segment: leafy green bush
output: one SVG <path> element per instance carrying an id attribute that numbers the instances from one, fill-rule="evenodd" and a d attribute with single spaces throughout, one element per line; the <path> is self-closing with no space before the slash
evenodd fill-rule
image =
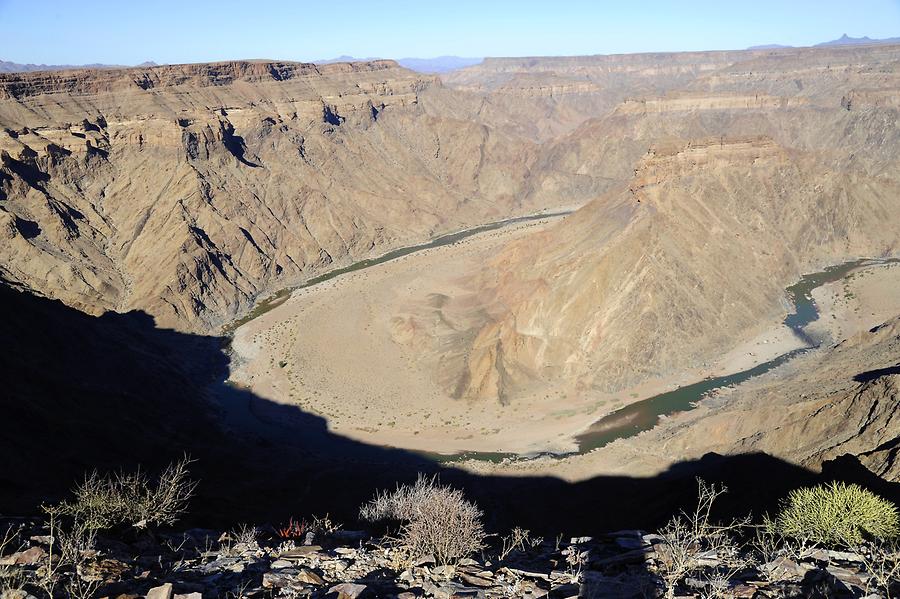
<path id="1" fill-rule="evenodd" d="M 888 501 L 857 485 L 834 482 L 826 485 L 797 489 L 790 493 L 774 523 L 777 532 L 785 536 L 830 545 L 855 545 L 867 538 L 882 540 L 896 537 L 900 532 L 900 520 L 896 506 Z"/>

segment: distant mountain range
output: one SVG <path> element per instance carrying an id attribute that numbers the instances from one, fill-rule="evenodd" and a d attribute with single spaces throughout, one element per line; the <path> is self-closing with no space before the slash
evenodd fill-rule
<path id="1" fill-rule="evenodd" d="M 854 38 L 843 34 L 839 39 L 821 43 L 816 45 L 817 47 L 826 46 L 854 45 L 871 44 L 887 44 L 900 43 L 900 37 L 896 37 L 879 39 L 874 39 L 867 37 Z"/>
<path id="2" fill-rule="evenodd" d="M 874 39 L 866 36 L 856 38 L 843 34 L 840 38 L 833 40 L 817 44 L 813 47 L 824 47 L 854 45 L 879 44 L 893 44 L 900 43 L 900 37 Z M 775 44 L 768 44 L 748 47 L 747 50 L 759 50 L 770 49 L 789 48 L 794 47 L 789 45 Z"/>
<path id="3" fill-rule="evenodd" d="M 747 48 L 747 50 L 764 50 L 775 49 L 790 48 L 794 46 L 779 44 L 765 44 L 763 45 L 758 45 L 752 46 Z"/>
<path id="4" fill-rule="evenodd" d="M 24 64 L 0 60 L 0 73 L 18 72 L 49 71 L 86 68 L 93 69 L 125 68 L 129 65 L 114 65 L 98 63 L 85 64 L 81 65 L 65 65 L 29 64 Z M 156 62 L 148 61 L 134 66 L 138 67 L 157 66 Z"/>
<path id="5" fill-rule="evenodd" d="M 430 58 L 418 58 L 412 57 L 396 59 L 400 65 L 411 70 L 422 73 L 444 73 L 479 64 L 485 59 L 478 57 L 463 57 L 446 55 Z M 0 60 L 0 73 L 61 70 L 80 68 L 95 68 L 99 69 L 114 68 L 122 68 L 129 65 L 116 65 L 97 63 L 78 65 L 23 64 Z M 875 39 L 864 36 L 856 38 L 844 34 L 840 38 L 817 44 L 813 47 L 876 44 L 891 44 L 900 43 L 900 37 Z M 346 55 L 342 55 L 335 58 L 316 60 L 311 61 L 316 64 L 326 64 L 338 62 L 367 61 L 379 59 L 381 57 L 357 57 Z M 790 48 L 795 46 L 779 44 L 766 44 L 748 47 L 747 50 L 758 50 Z M 159 66 L 154 61 L 147 61 L 134 66 L 138 67 Z"/>
<path id="6" fill-rule="evenodd" d="M 414 71 L 426 73 L 442 73 L 479 64 L 483 62 L 483 58 L 473 58 L 453 56 L 442 56 L 433 58 L 406 58 L 398 60 L 399 64 Z"/>

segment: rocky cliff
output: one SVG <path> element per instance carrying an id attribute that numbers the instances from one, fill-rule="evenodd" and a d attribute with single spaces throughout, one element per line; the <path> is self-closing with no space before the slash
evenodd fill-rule
<path id="1" fill-rule="evenodd" d="M 144 309 L 165 326 L 211 331 L 247 310 L 257 298 L 330 268 L 461 227 L 538 209 L 594 202 L 544 239 L 511 247 L 483 275 L 472 275 L 483 321 L 455 332 L 440 375 L 457 395 L 499 397 L 511 381 L 595 372 L 576 384 L 611 388 L 698 361 L 700 345 L 681 355 L 658 315 L 666 301 L 684 309 L 681 333 L 721 335 L 701 349 L 710 350 L 756 317 L 778 313 L 779 289 L 803 268 L 857 252 L 886 252 L 893 248 L 891 197 L 897 190 L 898 154 L 897 104 L 899 46 L 492 60 L 438 79 L 412 73 L 389 61 L 319 65 L 254 61 L 141 68 L 21 73 L 0 75 L 0 274 L 5 280 L 91 313 Z M 751 297 L 741 281 L 715 278 L 728 259 L 758 251 L 756 267 L 777 273 Z M 638 343 L 655 326 L 663 333 L 653 344 Z M 644 306 L 646 288 L 668 290 Z M 721 230 L 722 239 L 700 242 L 697 237 Z M 726 317 L 722 308 L 733 300 L 738 309 Z M 698 295 L 672 277 L 700 286 Z M 623 311 L 634 299 L 644 312 Z M 736 142 L 764 135 L 768 141 Z"/>
<path id="2" fill-rule="evenodd" d="M 365 63 L 316 65 L 292 63 L 244 62 L 123 69 L 8 74 L 0 77 L 0 219 L 3 230 L 0 271 L 5 279 L 89 312 L 145 310 L 166 326 L 203 330 L 214 328 L 250 306 L 257 296 L 301 280 L 324 268 L 364 257 L 442 231 L 494 219 L 524 208 L 514 195 L 524 175 L 529 148 L 485 127 L 445 117 L 426 117 L 418 105 L 419 95 L 440 83 L 398 67 L 391 60 Z"/>

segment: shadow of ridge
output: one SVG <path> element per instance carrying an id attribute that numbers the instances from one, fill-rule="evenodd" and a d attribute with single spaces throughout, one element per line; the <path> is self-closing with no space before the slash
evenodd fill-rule
<path id="1" fill-rule="evenodd" d="M 860 383 L 865 383 L 886 375 L 900 374 L 900 364 L 894 366 L 862 372 L 854 376 L 853 380 Z"/>
<path id="2" fill-rule="evenodd" d="M 489 529 L 505 529 L 517 524 L 541 534 L 587 535 L 624 528 L 654 529 L 695 499 L 696 475 L 728 485 L 731 491 L 720 503 L 721 515 L 770 512 L 788 489 L 812 483 L 824 477 L 764 454 L 707 457 L 675 465 L 656 477 L 599 476 L 576 483 L 555 477 L 481 475 L 437 464 L 410 451 L 368 445 L 329 432 L 325 419 L 292 406 L 275 403 L 225 383 L 229 360 L 223 349 L 225 339 L 157 328 L 152 318 L 143 312 L 90 316 L 57 302 L 0 285 L 0 307 L 8 317 L 0 320 L 0 342 L 5 349 L 0 427 L 0 513 L 33 513 L 40 502 L 57 500 L 89 469 L 143 468 L 157 469 L 186 452 L 197 460 L 192 471 L 201 482 L 189 524 L 232 527 L 236 522 L 282 522 L 289 517 L 325 513 L 352 526 L 359 506 L 377 490 L 415 479 L 418 472 L 439 473 L 443 482 L 462 487 L 483 508 Z M 826 476 L 861 476 L 858 463 L 842 465 Z M 897 499 L 896 485 L 888 483 L 884 494 Z"/>

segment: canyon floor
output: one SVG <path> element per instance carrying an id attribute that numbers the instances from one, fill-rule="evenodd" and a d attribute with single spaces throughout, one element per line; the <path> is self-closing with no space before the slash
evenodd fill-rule
<path id="1" fill-rule="evenodd" d="M 296 406 L 325 418 L 331 431 L 367 443 L 445 454 L 470 451 L 515 453 L 568 452 L 577 450 L 576 436 L 601 417 L 627 405 L 695 381 L 742 371 L 805 345 L 779 320 L 764 322 L 735 341 L 733 350 L 677 375 L 655 379 L 613 394 L 567 387 L 548 390 L 538 387 L 505 403 L 453 399 L 435 377 L 439 367 L 417 348 L 397 341 L 404 333 L 396 315 L 415 309 L 420 299 L 461 294 L 466 275 L 511 241 L 552 225 L 559 217 L 511 225 L 445 246 L 424 250 L 296 291 L 283 304 L 238 328 L 234 336 L 232 381 L 271 401 Z M 814 295 L 821 317 L 807 329 L 816 336 L 836 341 L 873 327 L 900 312 L 900 266 L 886 265 L 859 268 L 839 282 L 816 288 Z M 610 468 L 602 456 L 576 468 L 568 474 L 577 480 Z M 640 467 L 647 474 L 666 468 L 668 460 Z M 547 465 L 558 475 L 556 459 Z"/>

